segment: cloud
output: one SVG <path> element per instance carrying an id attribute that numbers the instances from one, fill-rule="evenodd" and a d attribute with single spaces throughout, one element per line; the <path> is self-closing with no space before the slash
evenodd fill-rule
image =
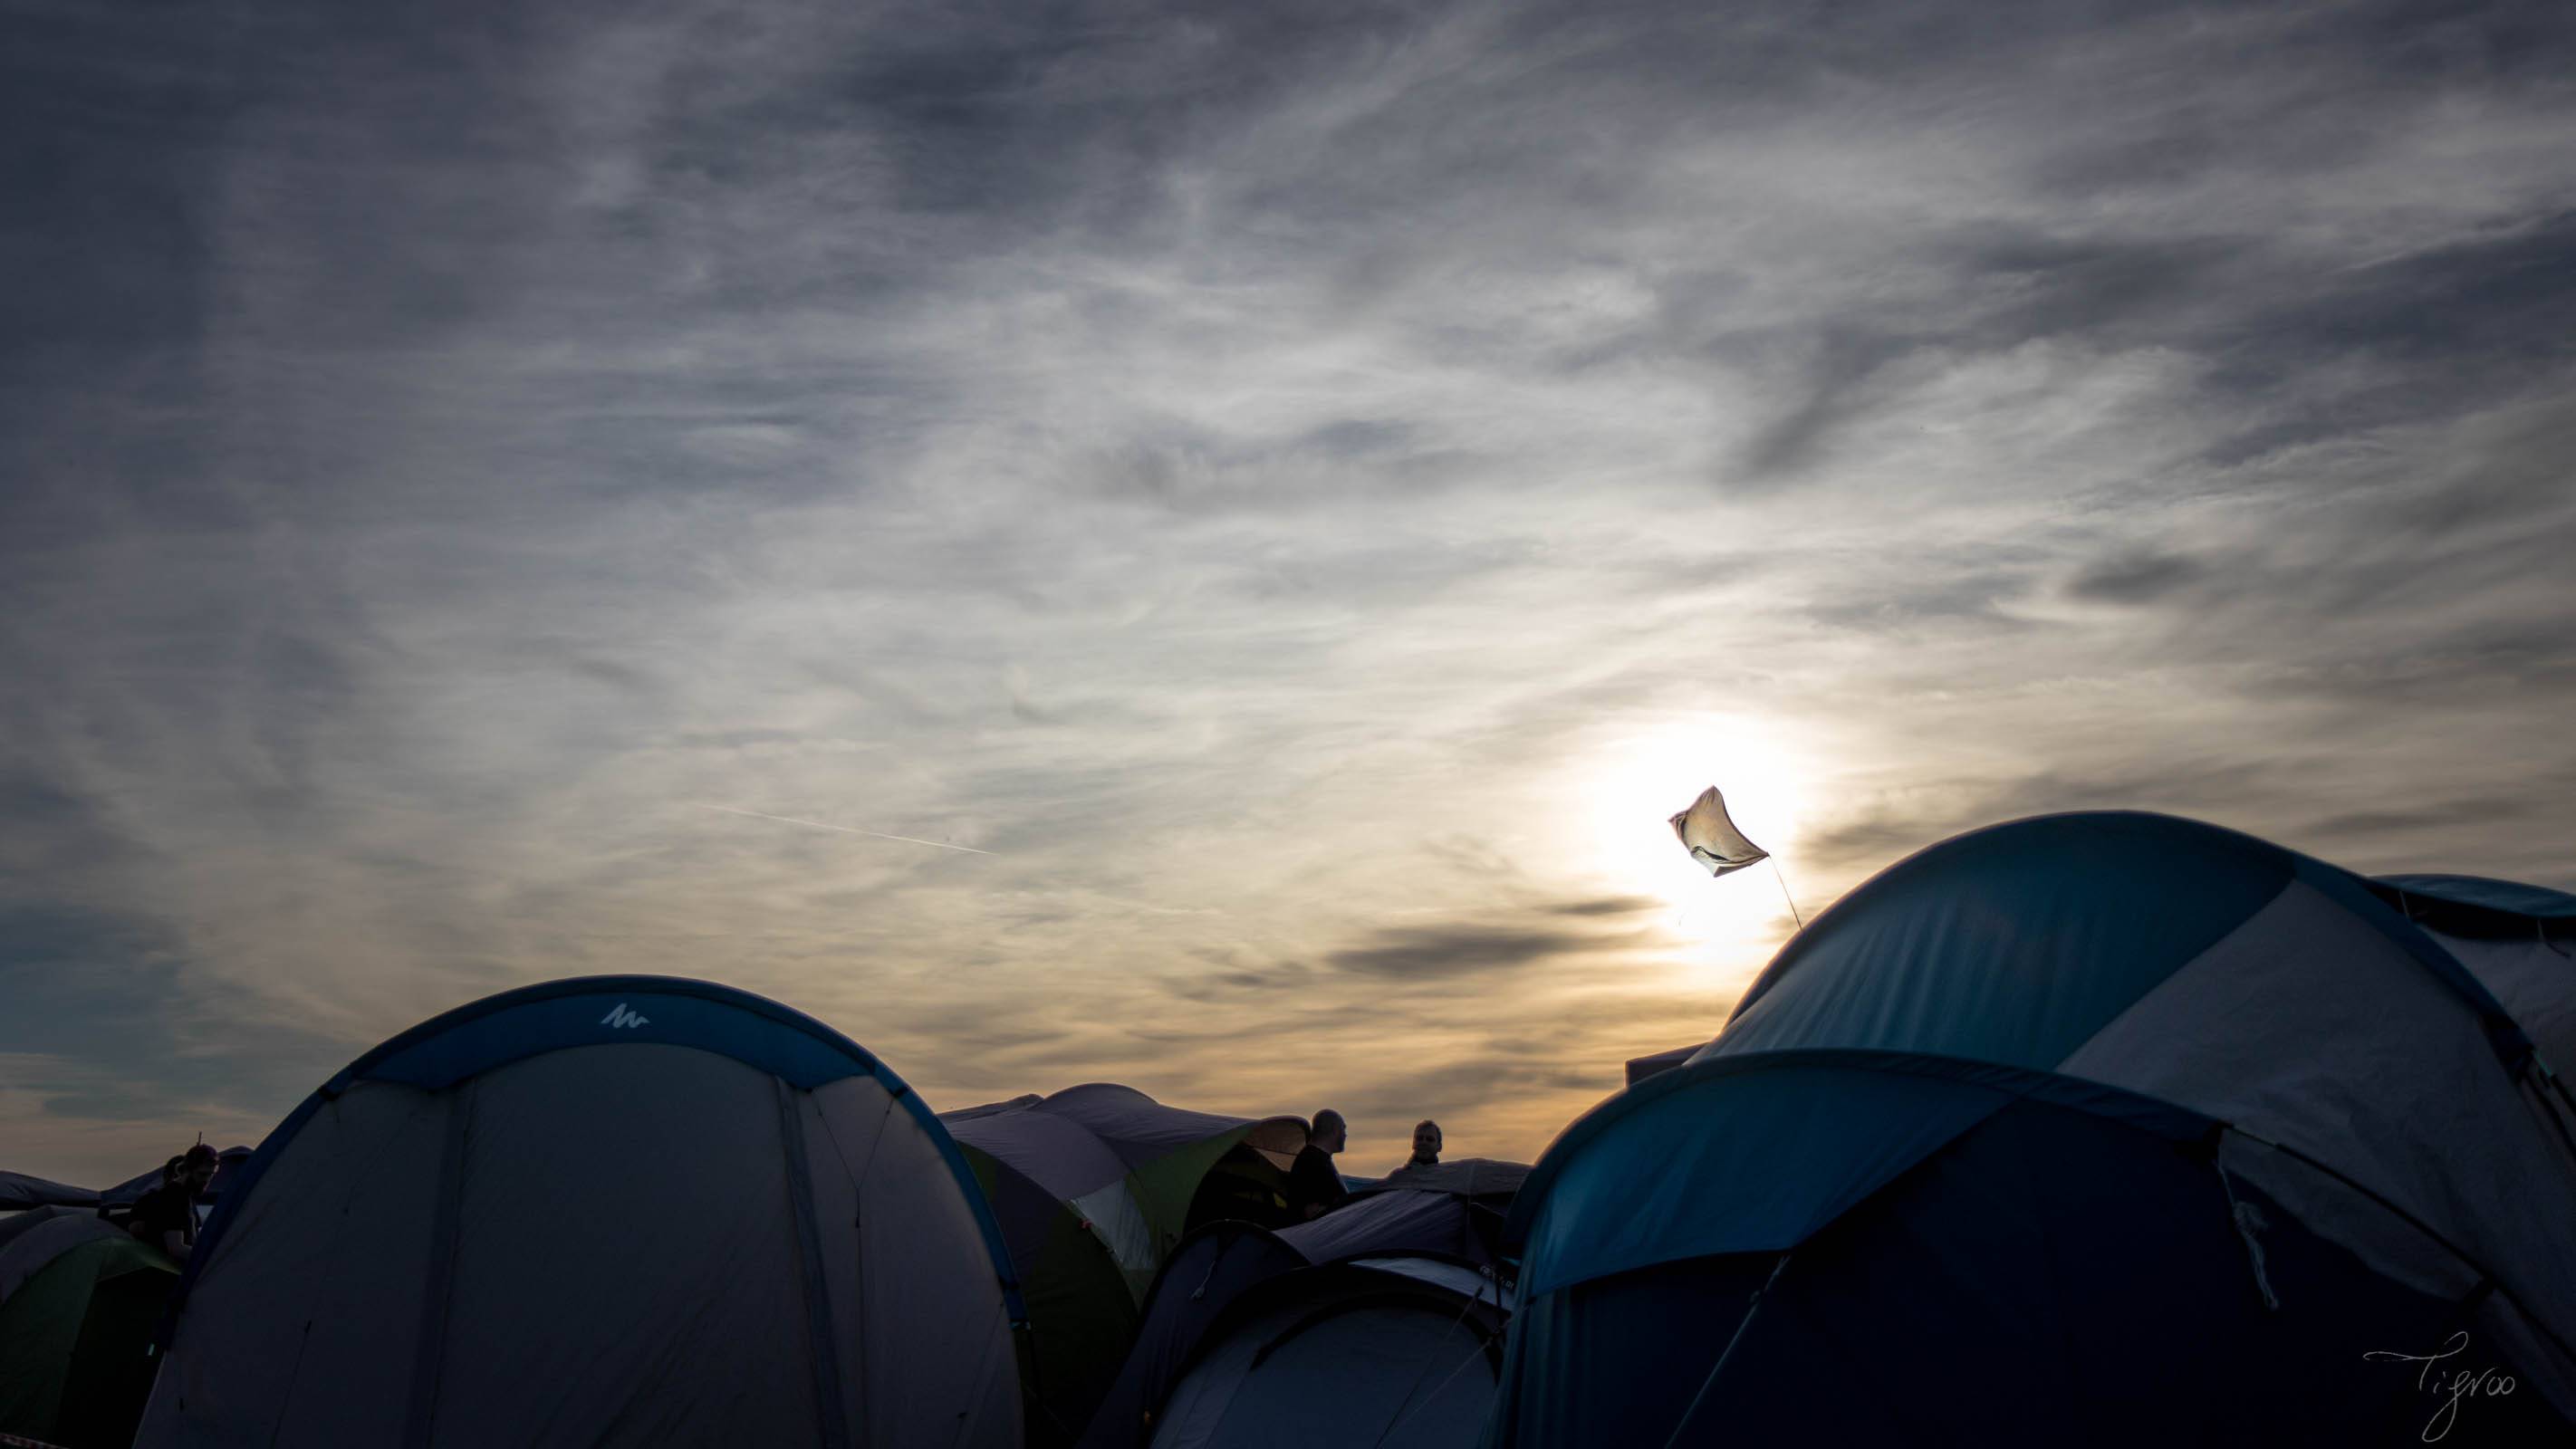
<path id="1" fill-rule="evenodd" d="M 1688 958 L 1607 808 L 1623 741 L 1729 721 L 1797 756 L 1795 828 L 1765 840 L 1809 903 L 1956 829 L 2050 809 L 2128 805 L 2198 814 L 2357 863 L 2563 877 L 2561 832 L 2510 802 L 2564 790 L 2576 668 L 2570 495 L 2576 28 L 2535 6 L 2371 3 L 2254 11 L 1868 4 L 1824 19 L 1777 5 L 1000 11 L 685 3 L 397 17 L 330 9 L 31 17 L 7 60 L 4 258 L 46 283 L 0 300 L 1 907 L 85 936 L 19 969 L 63 1029 L 7 1089 L 134 1117 L 271 1113 L 373 1041 L 489 989 L 584 970 L 720 975 L 825 1015 L 946 1100 L 1122 1076 L 1176 1100 L 1302 1111 L 1329 1080 L 1406 1126 L 1433 1097 L 1453 1131 L 1525 1156 L 1634 1056 L 1711 1025 L 1778 937 L 1766 922 Z M 992 858 L 720 816 L 701 801 L 1000 851 Z"/>
<path id="2" fill-rule="evenodd" d="M 1340 949 L 1325 957 L 1336 970 L 1360 975 L 1401 979 L 1442 978 L 1525 966 L 1551 958 L 1579 954 L 1598 945 L 1593 939 L 1571 933 L 1462 924 L 1387 928 L 1372 934 L 1370 945 Z"/>
<path id="3" fill-rule="evenodd" d="M 1547 908 L 1548 912 L 1555 915 L 1588 918 L 1641 915 L 1663 909 L 1665 903 L 1658 898 L 1630 895 L 1622 895 L 1563 902 Z"/>
<path id="4" fill-rule="evenodd" d="M 2195 560 L 2175 555 L 2132 552 L 2086 564 L 2067 584 L 2068 593 L 2083 599 L 2116 604 L 2148 602 L 2172 593 L 2197 578 L 2203 570 Z"/>

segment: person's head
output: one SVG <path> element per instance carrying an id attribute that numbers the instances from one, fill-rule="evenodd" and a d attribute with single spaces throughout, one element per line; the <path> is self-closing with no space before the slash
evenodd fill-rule
<path id="1" fill-rule="evenodd" d="M 1309 1144 L 1328 1154 L 1336 1154 L 1345 1149 L 1347 1138 L 1347 1125 L 1341 1113 L 1328 1108 L 1319 1110 L 1314 1116 Z"/>
<path id="2" fill-rule="evenodd" d="M 1412 1143 L 1412 1161 L 1424 1164 L 1437 1163 L 1443 1142 L 1441 1130 L 1435 1121 L 1425 1119 L 1417 1124 L 1413 1130 Z"/>
<path id="3" fill-rule="evenodd" d="M 202 1193 L 216 1174 L 221 1161 L 216 1150 L 201 1142 L 173 1161 L 176 1168 L 175 1177 L 187 1184 L 192 1193 Z"/>

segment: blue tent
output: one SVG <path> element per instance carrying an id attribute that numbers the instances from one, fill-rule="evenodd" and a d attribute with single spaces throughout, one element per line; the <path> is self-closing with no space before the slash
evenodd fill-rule
<path id="1" fill-rule="evenodd" d="M 444 1014 L 370 1051 L 325 1084 L 264 1141 L 218 1204 L 180 1282 L 175 1330 L 136 1444 L 417 1445 L 524 1443 L 950 1444 L 1016 1449 L 1022 1431 L 1014 1326 L 1022 1316 L 996 1228 L 953 1141 L 900 1078 L 843 1035 L 776 1003 L 707 982 L 633 976 L 572 979 L 507 992 Z"/>
<path id="2" fill-rule="evenodd" d="M 2415 1361 L 2468 1334 L 2451 1367 L 2513 1379 L 2456 1410 L 2491 1442 L 2532 1442 L 2576 1428 L 2575 1118 L 2545 1084 L 2529 1038 L 2476 976 L 2355 876 L 2252 838 L 2167 816 L 2108 813 L 2043 817 L 1960 836 L 1892 866 L 1798 935 L 1755 983 L 1722 1034 L 1684 1066 L 1650 1076 L 1567 1129 L 1519 1195 L 1511 1231 L 1525 1258 L 1490 1444 L 2410 1442 L 2443 1407 Z"/>
<path id="3" fill-rule="evenodd" d="M 2421 874 L 2386 876 L 2371 882 L 2374 891 L 2438 941 L 2496 996 L 2533 1040 L 2564 1091 L 2568 1075 L 2576 1072 L 2576 896 L 2541 887 L 2474 876 Z"/>

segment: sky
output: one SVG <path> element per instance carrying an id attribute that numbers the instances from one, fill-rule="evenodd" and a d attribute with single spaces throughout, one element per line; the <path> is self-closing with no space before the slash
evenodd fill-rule
<path id="1" fill-rule="evenodd" d="M 868 1046 L 941 1108 L 1110 1079 L 1201 1110 L 1349 1114 L 1352 1173 L 1394 1166 L 1418 1117 L 1441 1119 L 1451 1155 L 1531 1159 L 1641 1054 L 1707 1038 L 1792 927 L 1892 861 L 1961 829 L 2051 810 L 2133 806 L 2217 821 L 2363 871 L 2452 870 L 2576 887 L 2576 76 L 2576 17 L 2548 4 L 1453 4 L 801 3 L 87 5 L 6 1 L 0 74 L 0 1018 L 0 1167 L 89 1184 L 132 1176 L 195 1137 L 252 1143 L 338 1066 L 421 1018 L 512 985 L 575 974 L 666 973 L 726 981 L 806 1010 Z M 1711 881 L 1664 824 L 1711 782 L 1777 864 Z"/>

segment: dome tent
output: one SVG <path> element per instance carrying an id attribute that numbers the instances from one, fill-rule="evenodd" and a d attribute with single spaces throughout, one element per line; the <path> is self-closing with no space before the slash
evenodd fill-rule
<path id="1" fill-rule="evenodd" d="M 1191 1224 L 1191 1212 L 1214 1168 L 1230 1156 L 1271 1152 L 1286 1161 L 1306 1139 L 1306 1126 L 1296 1118 L 1242 1119 L 1170 1107 L 1123 1085 L 1093 1082 L 1041 1097 L 1030 1095 L 941 1115 L 990 1204 L 1028 1303 L 1034 1413 L 1063 1439 L 1079 1434 L 1124 1360 L 1137 1326 L 1138 1305 L 1164 1259 Z"/>
<path id="2" fill-rule="evenodd" d="M 178 1269 L 167 1257 L 87 1209 L 47 1205 L 0 1219 L 0 1432 L 76 1449 L 121 1449 L 130 1442 L 153 1378 L 152 1334 Z"/>
<path id="3" fill-rule="evenodd" d="M 1177 1381 L 1152 1428 L 1152 1449 L 1300 1449 L 1329 1445 L 1369 1446 L 1373 1449 L 1473 1449 L 1483 1432 L 1494 1395 L 1506 1310 L 1495 1282 L 1472 1269 L 1436 1258 L 1392 1253 L 1296 1270 L 1253 1286 L 1227 1307 Z"/>
<path id="4" fill-rule="evenodd" d="M 1499 1323 L 1509 1304 L 1494 1282 L 1501 1220 L 1489 1198 L 1427 1186 L 1368 1189 L 1316 1219 L 1275 1231 L 1241 1220 L 1219 1220 L 1196 1230 L 1173 1252 L 1149 1295 L 1135 1347 L 1081 1442 L 1083 1449 L 1142 1449 L 1150 1443 L 1379 1442 L 1388 1447 L 1473 1441 L 1492 1393 Z M 1476 1161 L 1446 1180 L 1471 1187 L 1506 1180 L 1519 1165 Z M 1287 1358 L 1274 1357 L 1291 1339 L 1299 1340 Z"/>
<path id="5" fill-rule="evenodd" d="M 2496 1365 L 2520 1391 L 2462 1408 L 2506 1440 L 2576 1424 L 2576 1261 L 2563 1240 L 2576 1188 L 2553 1105 L 2529 1093 L 2530 1042 L 2462 966 L 2345 872 L 2235 833 L 2166 817 L 2122 813 L 2043 817 L 1956 837 L 1889 868 L 1794 938 L 1752 988 L 1724 1032 L 1691 1061 L 1610 1099 L 1553 1143 L 1516 1205 L 1512 1231 L 1526 1251 L 1492 1444 L 1763 1442 L 2405 1442 L 2440 1408 L 2418 1387 L 2418 1366 L 2368 1354 L 2432 1354 L 2465 1329 L 2470 1371 Z"/>
<path id="6" fill-rule="evenodd" d="M 507 992 L 441 1015 L 369 1052 L 329 1081 L 270 1134 L 218 1207 L 178 1289 L 174 1334 L 136 1444 L 148 1446 L 230 1443 L 448 1445 L 542 1442 L 1016 1446 L 1021 1432 L 1013 1337 L 1019 1307 L 990 1218 L 945 1130 L 902 1081 L 847 1038 L 775 1002 L 701 981 L 635 976 L 570 979 Z"/>

